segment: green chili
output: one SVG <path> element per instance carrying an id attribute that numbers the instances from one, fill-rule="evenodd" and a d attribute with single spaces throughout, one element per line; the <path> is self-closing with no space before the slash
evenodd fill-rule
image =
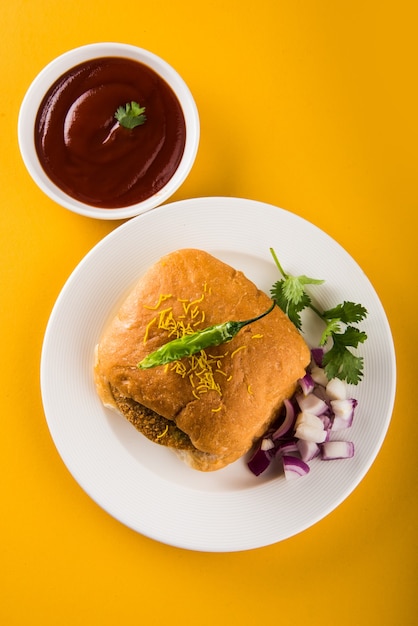
<path id="1" fill-rule="evenodd" d="M 216 346 L 229 341 L 245 326 L 258 320 L 265 316 L 272 311 L 276 303 L 274 300 L 270 308 L 259 316 L 243 321 L 229 321 L 225 323 L 211 326 L 189 335 L 170 341 L 145 357 L 138 365 L 138 369 L 146 369 L 172 362 L 197 353 L 211 346 Z"/>

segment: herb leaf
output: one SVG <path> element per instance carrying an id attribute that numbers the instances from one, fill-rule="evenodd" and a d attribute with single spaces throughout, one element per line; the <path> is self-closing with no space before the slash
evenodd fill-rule
<path id="1" fill-rule="evenodd" d="M 275 283 L 271 289 L 271 294 L 279 306 L 288 316 L 298 329 L 302 330 L 301 313 L 305 308 L 309 308 L 323 321 L 326 326 L 321 336 L 320 345 L 324 346 L 330 340 L 331 348 L 324 353 L 323 364 L 328 379 L 339 378 L 353 384 L 358 384 L 363 375 L 364 360 L 351 352 L 349 348 L 356 348 L 367 339 L 367 335 L 352 325 L 365 320 L 368 311 L 362 305 L 346 301 L 322 313 L 314 304 L 306 291 L 306 285 L 321 284 L 325 281 L 306 277 L 305 275 L 295 277 L 286 273 L 283 269 L 272 247 L 270 250 L 283 279 Z"/>
<path id="2" fill-rule="evenodd" d="M 331 319 L 327 322 L 327 326 L 323 332 L 319 343 L 321 347 L 325 345 L 330 337 L 334 334 L 340 332 L 341 328 L 340 319 L 336 318 L 335 319 Z"/>
<path id="3" fill-rule="evenodd" d="M 286 275 L 288 276 L 284 279 L 283 290 L 284 294 L 287 299 L 297 304 L 302 301 L 305 294 L 305 285 L 310 284 L 321 284 L 325 281 L 316 279 L 310 278 L 304 275 L 298 276 Z"/>
<path id="4" fill-rule="evenodd" d="M 367 339 L 367 335 L 356 328 L 348 326 L 344 333 L 332 333 L 333 344 L 330 350 L 325 353 L 323 359 L 324 368 L 328 378 L 340 378 L 347 381 L 348 383 L 356 385 L 362 379 L 364 361 L 363 357 L 357 357 L 349 350 L 347 346 L 356 347 Z"/>
<path id="5" fill-rule="evenodd" d="M 304 290 L 301 296 L 298 296 L 297 302 L 287 296 L 286 280 L 276 281 L 270 291 L 272 299 L 276 300 L 279 307 L 287 314 L 289 318 L 298 329 L 301 330 L 302 324 L 300 313 L 311 304 L 311 300 L 308 294 Z"/>
<path id="6" fill-rule="evenodd" d="M 141 107 L 137 102 L 133 101 L 123 106 L 119 106 L 115 113 L 114 117 L 116 118 L 120 125 L 131 130 L 137 126 L 144 124 L 147 118 L 144 112 L 146 107 Z"/>
<path id="7" fill-rule="evenodd" d="M 356 323 L 362 321 L 367 315 L 367 311 L 362 305 L 351 302 L 344 301 L 343 303 L 338 305 L 335 307 L 324 312 L 323 315 L 328 319 L 333 319 L 337 318 L 346 323 Z"/>

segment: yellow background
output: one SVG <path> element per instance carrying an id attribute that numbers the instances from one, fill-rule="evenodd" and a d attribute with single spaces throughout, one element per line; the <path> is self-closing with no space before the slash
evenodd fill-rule
<path id="1" fill-rule="evenodd" d="M 263 623 L 377 626 L 407 626 L 418 623 L 416 595 L 417 571 L 417 424 L 416 393 L 417 327 L 418 91 L 417 6 L 415 1 L 227 0 L 166 0 L 139 3 L 102 0 L 18 0 L 2 3 L 0 26 L 0 68 L 1 354 L 2 408 L 0 438 L 0 622 L 8 626 L 210 624 L 218 625 Z M 37 72 L 54 57 L 72 47 L 98 41 L 121 41 L 142 46 L 162 56 L 181 73 L 195 96 L 201 119 L 201 143 L 195 167 L 173 199 L 210 195 L 240 196 L 276 204 L 315 223 L 342 244 L 364 269 L 379 294 L 391 324 L 397 353 L 398 381 L 395 408 L 388 435 L 374 465 L 354 493 L 335 511 L 307 531 L 270 547 L 232 554 L 198 553 L 166 546 L 134 533 L 106 514 L 85 494 L 65 468 L 50 438 L 43 413 L 39 385 L 39 360 L 44 331 L 53 303 L 71 271 L 95 243 L 119 224 L 80 217 L 54 204 L 36 187 L 25 170 L 17 147 L 17 114 L 24 93 Z"/>

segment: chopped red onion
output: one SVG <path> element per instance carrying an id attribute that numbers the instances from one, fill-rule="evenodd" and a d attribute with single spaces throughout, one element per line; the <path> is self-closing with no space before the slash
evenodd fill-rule
<path id="1" fill-rule="evenodd" d="M 311 368 L 311 376 L 315 383 L 325 388 L 328 383 L 329 382 L 326 374 L 324 369 L 314 364 Z"/>
<path id="2" fill-rule="evenodd" d="M 309 465 L 301 459 L 295 456 L 286 455 L 282 457 L 283 466 L 286 479 L 290 480 L 298 478 L 306 475 L 309 473 L 310 469 Z"/>
<path id="3" fill-rule="evenodd" d="M 330 380 L 326 386 L 326 393 L 330 400 L 343 400 L 347 399 L 348 395 L 348 389 L 346 383 L 340 379 L 336 378 Z"/>
<path id="4" fill-rule="evenodd" d="M 306 423 L 302 423 L 296 428 L 295 435 L 298 439 L 301 439 L 317 443 L 322 443 L 326 441 L 327 437 L 327 432 L 323 429 L 317 428 Z"/>
<path id="5" fill-rule="evenodd" d="M 322 460 L 329 460 L 346 459 L 354 457 L 354 443 L 350 441 L 328 441 L 323 443 L 321 447 L 321 456 Z"/>
<path id="6" fill-rule="evenodd" d="M 331 430 L 333 431 L 337 431 L 344 430 L 351 427 L 352 426 L 353 418 L 353 414 L 350 415 L 352 416 L 334 416 L 332 422 Z"/>
<path id="7" fill-rule="evenodd" d="M 322 414 L 319 418 L 322 422 L 323 426 L 323 428 L 327 431 L 331 430 L 334 421 L 328 413 L 324 413 L 326 414 Z"/>
<path id="8" fill-rule="evenodd" d="M 270 438 L 266 437 L 261 440 L 261 442 L 260 447 L 262 451 L 266 452 L 274 448 L 275 447 L 274 443 Z"/>
<path id="9" fill-rule="evenodd" d="M 305 411 L 318 416 L 327 411 L 328 407 L 325 401 L 317 396 L 316 394 L 312 393 L 305 397 L 303 394 L 297 394 L 296 399 L 301 410 L 301 411 L 305 412 Z"/>
<path id="10" fill-rule="evenodd" d="M 302 460 L 307 463 L 320 454 L 320 449 L 319 445 L 315 442 L 299 439 L 297 442 L 297 446 Z"/>
<path id="11" fill-rule="evenodd" d="M 248 463 L 249 469 L 257 476 L 266 470 L 276 457 L 281 457 L 286 478 L 291 479 L 305 475 L 309 472 L 309 462 L 319 456 L 323 460 L 347 459 L 354 456 L 354 442 L 330 441 L 330 434 L 335 431 L 348 428 L 352 425 L 355 410 L 358 404 L 356 399 L 348 397 L 348 387 L 345 382 L 336 378 L 328 381 L 323 365 L 324 349 L 318 348 L 311 351 L 312 359 L 305 376 L 299 380 L 298 390 L 292 398 L 284 401 L 284 410 L 279 419 L 259 441 Z"/>
<path id="12" fill-rule="evenodd" d="M 288 433 L 293 429 L 295 418 L 295 412 L 293 404 L 290 400 L 286 399 L 284 402 L 285 414 L 284 419 L 281 425 L 273 432 L 272 437 L 273 441 L 274 441 L 284 436 Z"/>
<path id="13" fill-rule="evenodd" d="M 355 409 L 357 405 L 357 400 L 352 398 L 351 399 L 341 400 L 332 400 L 330 404 L 334 416 L 333 419 L 332 430 L 338 430 L 345 429 L 351 427 L 353 421 Z"/>
<path id="14" fill-rule="evenodd" d="M 256 449 L 247 464 L 252 473 L 258 476 L 266 470 L 269 466 L 271 462 L 271 456 L 269 452 L 261 449 L 261 443 Z"/>
<path id="15" fill-rule="evenodd" d="M 328 434 L 324 427 L 323 419 L 313 414 L 306 412 L 302 412 L 297 416 L 296 425 L 295 436 L 300 439 L 317 443 L 322 443 L 327 440 Z"/>
<path id="16" fill-rule="evenodd" d="M 299 452 L 296 439 L 294 439 L 287 441 L 283 441 L 278 444 L 276 449 L 276 453 L 284 455 L 284 456 L 294 454 L 298 454 Z"/>
<path id="17" fill-rule="evenodd" d="M 299 413 L 295 423 L 296 427 L 302 424 L 305 424 L 318 429 L 323 430 L 323 422 L 320 417 L 306 411 L 302 411 L 304 412 Z"/>
<path id="18" fill-rule="evenodd" d="M 315 382 L 310 373 L 307 372 L 303 378 L 299 379 L 299 381 L 298 382 L 304 396 L 306 396 L 313 392 L 315 386 Z"/>
<path id="19" fill-rule="evenodd" d="M 323 367 L 323 363 L 324 349 L 322 348 L 315 348 L 311 349 L 311 355 L 314 362 L 317 366 L 321 368 Z"/>

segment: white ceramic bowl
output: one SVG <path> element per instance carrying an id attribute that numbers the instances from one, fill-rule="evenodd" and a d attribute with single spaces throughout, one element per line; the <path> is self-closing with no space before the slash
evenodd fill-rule
<path id="1" fill-rule="evenodd" d="M 90 44 L 69 51 L 56 58 L 45 67 L 33 81 L 25 95 L 21 105 L 18 121 L 18 141 L 23 160 L 30 175 L 43 192 L 54 201 L 66 208 L 81 215 L 99 219 L 126 219 L 143 213 L 165 202 L 182 184 L 190 171 L 196 157 L 200 134 L 200 126 L 197 108 L 190 90 L 179 74 L 165 61 L 151 52 L 135 46 L 127 44 L 109 42 Z M 175 93 L 183 111 L 186 125 L 186 141 L 183 156 L 173 176 L 159 192 L 141 202 L 125 207 L 111 209 L 91 206 L 75 199 L 68 195 L 52 182 L 45 172 L 37 156 L 34 139 L 34 126 L 39 107 L 47 91 L 58 78 L 73 67 L 90 59 L 110 56 L 127 58 L 138 61 L 148 66 L 163 78 Z"/>

